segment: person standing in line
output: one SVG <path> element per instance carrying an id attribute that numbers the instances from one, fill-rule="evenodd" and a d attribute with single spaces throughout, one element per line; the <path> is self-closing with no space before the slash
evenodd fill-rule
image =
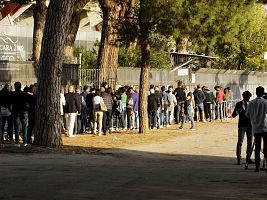
<path id="1" fill-rule="evenodd" d="M 133 116 L 134 120 L 133 118 L 133 126 L 136 130 L 139 129 L 139 94 L 137 90 L 135 88 L 133 95 L 132 93 L 132 97 L 134 105 L 133 112 L 134 110 Z"/>
<path id="2" fill-rule="evenodd" d="M 177 104 L 177 101 L 175 95 L 173 93 L 173 87 L 171 86 L 169 86 L 168 91 L 170 99 L 169 112 L 169 118 L 170 124 L 171 126 L 174 122 L 174 109 Z"/>
<path id="3" fill-rule="evenodd" d="M 93 104 L 94 118 L 94 127 L 93 134 L 97 134 L 97 127 L 98 129 L 98 136 L 102 136 L 103 135 L 102 131 L 103 117 L 103 111 L 101 111 L 101 109 L 100 104 L 104 104 L 103 98 L 100 96 L 101 94 L 100 90 L 96 88 L 95 95 L 92 100 Z"/>
<path id="4" fill-rule="evenodd" d="M 200 85 L 197 85 L 197 87 L 195 91 L 193 92 L 195 103 L 196 113 L 196 117 L 197 121 L 198 121 L 200 117 L 200 121 L 205 122 L 206 122 L 205 118 L 204 109 L 204 104 L 205 96 L 202 90 Z"/>
<path id="5" fill-rule="evenodd" d="M 158 128 L 163 128 L 162 112 L 163 102 L 163 97 L 158 86 L 155 86 L 155 90 L 154 88 L 155 94 L 159 100 L 160 103 L 157 111 L 157 124 Z"/>
<path id="6" fill-rule="evenodd" d="M 252 127 L 252 131 L 254 135 L 255 147 L 255 166 L 256 164 L 255 172 L 259 172 L 260 162 L 261 141 L 263 140 L 264 147 L 263 148 L 263 152 L 266 157 L 267 153 L 267 99 L 266 101 L 263 97 L 264 93 L 265 95 L 264 88 L 260 86 L 256 88 L 256 93 L 257 97 L 248 104 L 248 107 L 245 115 L 250 119 Z"/>
<path id="7" fill-rule="evenodd" d="M 11 96 L 12 112 L 14 119 L 15 138 L 16 146 L 20 146 L 19 143 L 19 138 L 20 124 L 21 124 L 23 136 L 23 142 L 24 146 L 27 146 L 28 132 L 28 114 L 29 104 L 27 96 L 27 94 L 21 90 L 21 84 L 20 82 L 16 82 L 14 85 L 15 89 Z"/>
<path id="8" fill-rule="evenodd" d="M 180 125 L 179 130 L 183 130 L 185 121 L 187 120 L 187 117 L 189 119 L 191 123 L 191 127 L 190 130 L 195 130 L 195 125 L 193 115 L 194 106 L 193 95 L 191 92 L 188 92 L 184 106 L 184 111 L 182 119 L 181 126 Z"/>
<path id="9" fill-rule="evenodd" d="M 158 97 L 159 96 L 155 95 L 155 92 L 153 88 L 151 89 L 150 90 L 150 95 L 148 97 L 148 105 L 149 121 L 149 127 L 153 129 L 157 129 L 157 115 L 158 107 L 160 106 L 160 102 Z"/>
<path id="10" fill-rule="evenodd" d="M 222 87 L 218 86 L 217 88 L 216 86 L 217 92 L 216 97 L 217 113 L 217 118 L 219 121 L 219 118 L 222 122 L 223 116 L 223 106 L 224 92 L 222 91 Z"/>
<path id="11" fill-rule="evenodd" d="M 80 115 L 81 121 L 81 128 L 80 132 L 83 134 L 86 133 L 87 122 L 88 114 L 89 116 L 88 108 L 86 104 L 86 98 L 89 93 L 90 89 L 90 86 L 88 85 L 84 85 L 83 89 L 83 93 L 82 91 L 81 96 L 83 97 L 85 104 L 82 105 L 81 116 Z"/>
<path id="12" fill-rule="evenodd" d="M 68 89 L 68 93 L 66 95 L 65 93 L 66 104 L 64 107 L 64 109 L 65 117 L 66 121 L 67 137 L 75 137 L 74 132 L 75 121 L 78 113 L 79 115 L 81 111 L 81 103 L 76 93 L 74 93 L 74 86 L 72 85 L 70 85 Z"/>
<path id="13" fill-rule="evenodd" d="M 163 120 L 162 120 L 164 125 L 164 122 L 167 127 L 170 126 L 169 110 L 170 102 L 170 98 L 169 93 L 166 92 L 166 90 L 165 86 L 163 86 L 161 87 L 162 95 L 162 99 L 163 103 L 162 110 Z"/>
<path id="14" fill-rule="evenodd" d="M 128 130 L 132 130 L 133 128 L 133 117 L 134 113 L 133 108 L 134 110 L 134 104 L 132 96 L 133 92 L 133 88 L 131 87 L 129 87 L 127 91 L 126 107 L 127 111 L 127 128 Z"/>
<path id="15" fill-rule="evenodd" d="M 89 128 L 89 132 L 92 133 L 93 133 L 94 125 L 94 119 L 93 104 L 93 100 L 92 102 L 95 92 L 95 88 L 91 88 L 90 92 L 91 93 L 87 94 L 86 98 L 85 102 L 86 100 L 86 104 L 88 111 L 89 115 L 88 113 Z"/>
<path id="16" fill-rule="evenodd" d="M 5 84 L 4 88 L 0 91 L 0 106 L 5 107 L 3 108 L 8 110 L 8 112 L 4 117 L 2 113 L 2 117 L 1 124 L 0 128 L 2 132 L 3 133 L 4 133 L 6 122 L 7 124 L 7 132 L 9 144 L 11 144 L 13 141 L 13 117 L 10 111 L 11 111 L 11 97 L 12 93 L 10 90 L 10 86 L 9 84 Z M 3 135 L 2 136 L 3 138 Z"/>
<path id="17" fill-rule="evenodd" d="M 28 118 L 28 131 L 27 142 L 28 144 L 32 144 L 33 142 L 32 138 L 33 134 L 33 131 L 35 123 L 35 114 L 36 98 L 35 91 L 36 89 L 34 85 L 30 85 L 29 90 L 27 93 L 28 103 L 29 101 Z"/>
<path id="18" fill-rule="evenodd" d="M 112 131 L 113 126 L 112 119 L 112 114 L 113 100 L 111 95 L 112 93 L 112 88 L 108 88 L 107 87 L 106 92 L 104 87 L 102 87 L 100 88 L 101 96 L 103 99 L 105 106 L 106 104 L 107 110 L 106 112 L 103 112 L 103 123 L 102 127 L 104 135 L 105 134 L 107 134 L 107 130 L 110 134 Z"/>
<path id="19" fill-rule="evenodd" d="M 61 87 L 60 100 L 60 107 L 61 123 L 61 130 L 62 128 L 61 132 L 64 133 L 65 133 L 65 128 L 66 126 L 65 127 L 66 122 L 65 124 L 64 111 L 64 106 L 66 105 L 66 101 L 64 93 L 65 93 L 65 91 L 64 87 Z"/>
<path id="20" fill-rule="evenodd" d="M 120 90 L 120 97 L 122 105 L 122 109 L 123 107 L 122 112 L 122 127 L 124 131 L 128 128 L 126 128 L 127 126 L 127 111 L 126 106 L 127 98 L 126 91 L 124 87 L 123 86 Z"/>
<path id="21" fill-rule="evenodd" d="M 80 109 L 81 109 L 79 113 L 78 112 L 76 117 L 74 129 L 74 134 L 83 134 L 86 132 L 82 132 L 82 122 L 81 113 L 84 108 L 86 105 L 86 103 L 82 94 L 79 87 L 76 87 L 75 93 L 76 91 L 76 97 L 78 100 L 80 104 Z"/>
<path id="22" fill-rule="evenodd" d="M 177 104 L 175 111 L 176 122 L 178 125 L 181 121 L 182 111 L 184 108 L 184 104 L 186 100 L 186 95 L 185 90 L 184 90 L 182 81 L 178 81 L 178 87 L 174 90 L 174 94 L 176 98 Z"/>
<path id="23" fill-rule="evenodd" d="M 238 124 L 238 139 L 236 149 L 237 164 L 240 165 L 241 165 L 241 154 L 242 144 L 244 139 L 245 133 L 246 135 L 247 141 L 246 158 L 246 162 L 247 164 L 251 164 L 255 163 L 251 161 L 251 157 L 253 138 L 253 134 L 251 128 L 251 123 L 249 118 L 247 118 L 245 114 L 248 106 L 250 97 L 251 97 L 251 93 L 248 91 L 246 91 L 242 93 L 243 100 L 237 103 L 232 114 L 233 119 L 234 118 L 238 115 L 239 115 Z"/>
<path id="24" fill-rule="evenodd" d="M 213 103 L 214 99 L 213 100 L 213 95 L 208 87 L 205 87 L 204 90 L 205 99 L 204 102 L 204 110 L 206 119 L 209 119 L 209 122 L 213 121 L 212 120 L 212 116 L 211 107 Z"/>

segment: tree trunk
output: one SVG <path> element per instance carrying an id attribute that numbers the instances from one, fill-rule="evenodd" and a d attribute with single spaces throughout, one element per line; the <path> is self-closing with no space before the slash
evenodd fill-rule
<path id="1" fill-rule="evenodd" d="M 139 133 L 145 133 L 149 130 L 148 123 L 148 113 L 147 109 L 148 97 L 149 79 L 150 69 L 150 52 L 148 39 L 149 37 L 149 31 L 146 25 L 141 23 L 140 22 L 141 37 L 140 35 L 141 47 L 141 57 L 142 61 L 140 79 L 140 85 L 139 106 L 139 118 L 140 122 Z"/>
<path id="2" fill-rule="evenodd" d="M 42 48 L 40 58 L 38 73 L 38 80 L 37 97 L 36 108 L 38 109 L 36 112 L 36 122 L 34 130 L 35 144 L 38 145 L 53 147 L 60 147 L 62 144 L 61 131 L 60 106 L 60 94 L 62 70 L 63 58 L 63 54 L 66 37 L 68 30 L 75 0 L 59 0 L 55 1 L 50 1 L 47 16 L 42 43 Z"/>
<path id="3" fill-rule="evenodd" d="M 64 51 L 64 55 L 66 56 L 73 57 L 74 49 L 74 45 L 78 30 L 79 30 L 79 27 L 81 19 L 81 15 L 82 15 L 84 11 L 83 8 L 90 0 L 77 0 L 75 4 L 75 9 L 72 15 L 70 24 L 65 46 Z"/>
<path id="4" fill-rule="evenodd" d="M 205 56 L 212 56 L 212 53 L 213 49 L 211 45 L 207 44 L 205 51 Z M 212 63 L 212 60 L 210 58 L 206 58 L 208 59 L 205 59 L 205 67 L 207 68 L 211 68 L 212 66 L 211 67 Z"/>
<path id="5" fill-rule="evenodd" d="M 40 56 L 42 40 L 45 23 L 46 17 L 47 8 L 46 4 L 46 0 L 36 0 L 36 3 L 34 11 L 34 22 L 33 41 L 33 52 L 32 59 L 34 62 L 35 71 L 37 74 L 38 65 Z"/>
<path id="6" fill-rule="evenodd" d="M 98 60 L 97 62 L 99 70 L 99 82 L 100 84 L 105 81 L 110 85 L 108 86 L 113 86 L 116 84 L 117 76 L 118 58 L 120 42 L 119 43 L 118 30 L 119 20 L 125 13 L 121 12 L 123 7 L 121 3 L 114 0 L 110 1 L 99 0 L 103 15 L 103 20 L 101 38 L 98 55 Z"/>

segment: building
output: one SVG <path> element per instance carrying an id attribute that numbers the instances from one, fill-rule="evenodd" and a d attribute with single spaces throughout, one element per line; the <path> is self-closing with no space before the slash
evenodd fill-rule
<path id="1" fill-rule="evenodd" d="M 26 61 L 30 60 L 32 56 L 33 26 L 33 10 L 35 6 L 35 1 L 30 1 L 26 4 L 15 3 L 5 0 L 1 1 L 2 7 L 0 10 L 0 60 L 17 61 Z M 101 25 L 102 19 L 101 14 L 101 10 L 97 3 L 95 3 L 92 1 L 83 8 L 85 12 L 80 23 L 79 30 L 76 39 L 76 46 L 83 45 L 87 50 L 92 48 L 94 44 L 97 40 L 100 41 L 101 33 Z"/>

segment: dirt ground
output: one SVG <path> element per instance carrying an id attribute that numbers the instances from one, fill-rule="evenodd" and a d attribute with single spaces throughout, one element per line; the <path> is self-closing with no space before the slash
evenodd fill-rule
<path id="1" fill-rule="evenodd" d="M 254 172 L 254 166 L 249 166 L 249 170 L 244 170 L 244 164 L 240 166 L 236 165 L 235 148 L 237 137 L 237 120 L 231 120 L 226 122 L 198 123 L 195 131 L 189 131 L 189 123 L 183 131 L 177 131 L 177 125 L 163 129 L 154 130 L 147 134 L 127 133 L 115 133 L 111 135 L 100 137 L 89 135 L 82 135 L 75 138 L 64 138 L 65 150 L 60 151 L 43 149 L 33 147 L 24 149 L 16 150 L 12 147 L 5 147 L 0 150 L 0 199 L 10 199 L 14 200 L 21 199 L 96 199 L 154 199 L 231 199 L 266 199 L 267 193 L 267 174 L 263 170 L 259 173 Z M 243 158 L 245 150 L 245 143 L 243 149 Z"/>

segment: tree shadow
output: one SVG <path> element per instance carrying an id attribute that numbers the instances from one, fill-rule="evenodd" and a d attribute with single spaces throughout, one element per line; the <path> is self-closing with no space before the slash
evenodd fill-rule
<path id="1" fill-rule="evenodd" d="M 201 155 L 175 154 L 166 154 L 132 150 L 121 148 L 108 149 L 100 148 L 87 148 L 76 146 L 65 146 L 66 151 L 53 151 L 49 153 L 11 154 L 1 154 L 0 164 L 1 168 L 0 183 L 0 197 L 7 199 L 43 199 L 39 197 L 45 197 L 45 199 L 128 199 L 196 199 L 266 199 L 266 172 L 253 173 L 254 166 L 250 166 L 248 170 L 244 170 L 244 166 L 235 165 L 236 161 L 234 157 L 225 157 Z"/>

